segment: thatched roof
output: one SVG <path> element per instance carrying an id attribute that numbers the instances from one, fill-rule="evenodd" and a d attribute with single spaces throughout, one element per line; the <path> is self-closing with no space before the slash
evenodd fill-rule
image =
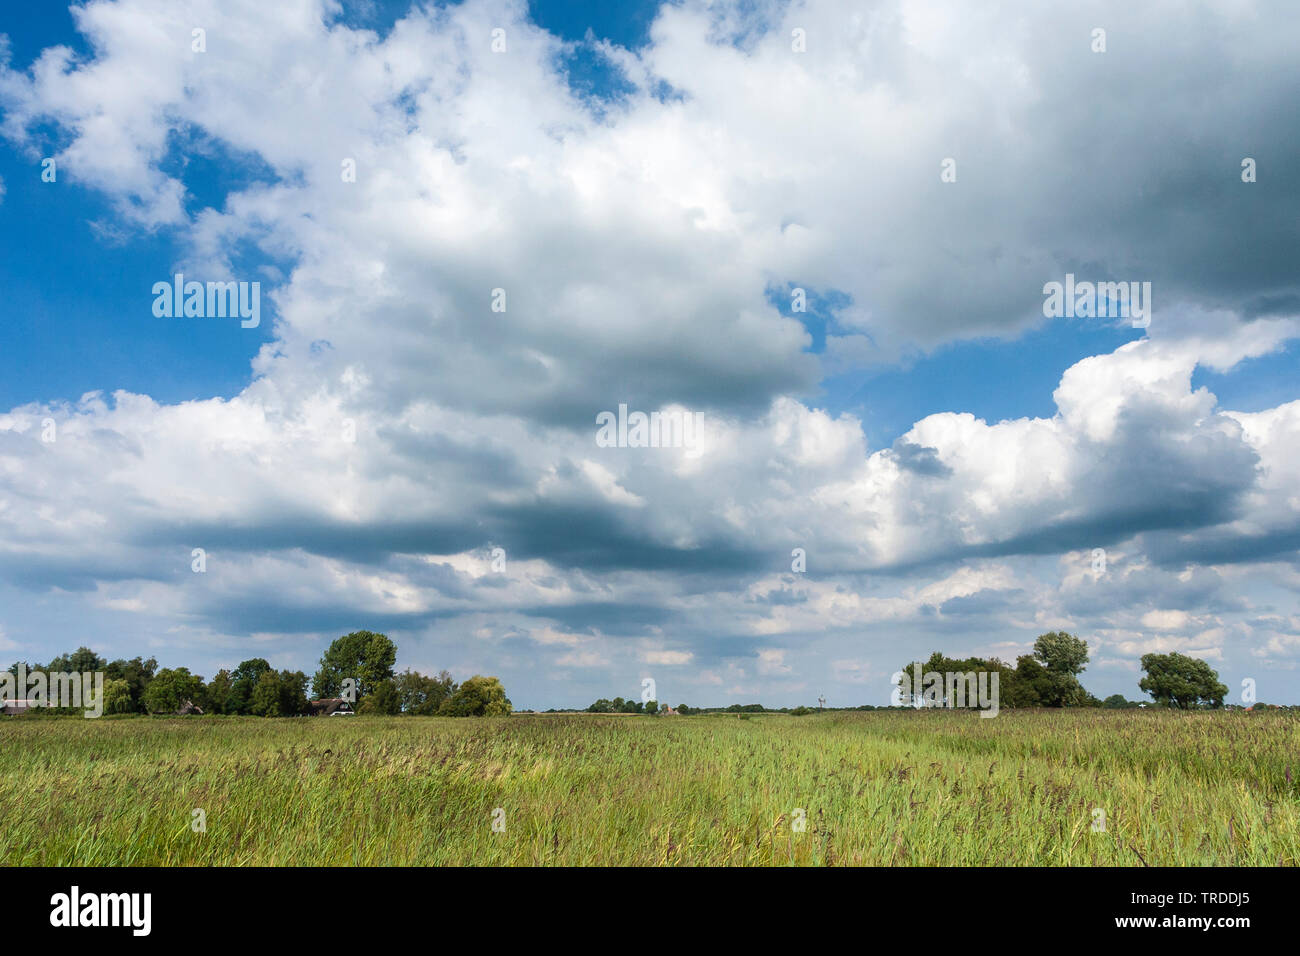
<path id="1" fill-rule="evenodd" d="M 354 713 L 353 707 L 350 702 L 342 698 L 324 698 L 308 702 L 308 714 L 314 716 L 329 716 L 338 713 Z"/>

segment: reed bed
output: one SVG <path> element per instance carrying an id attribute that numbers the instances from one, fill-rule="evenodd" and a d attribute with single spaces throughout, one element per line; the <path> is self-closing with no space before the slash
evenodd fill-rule
<path id="1" fill-rule="evenodd" d="M 290 865 L 1046 865 L 1050 866 L 1297 865 L 1300 851 L 1300 717 L 1286 712 L 1005 711 L 993 720 L 962 712 L 846 712 L 796 718 L 780 715 L 663 717 L 517 715 L 500 719 L 367 718 L 0 719 L 0 860 L 9 865 L 199 866 Z"/>

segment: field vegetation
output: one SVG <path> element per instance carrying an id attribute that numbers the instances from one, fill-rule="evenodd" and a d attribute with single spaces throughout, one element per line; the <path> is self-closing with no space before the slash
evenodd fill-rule
<path id="1" fill-rule="evenodd" d="M 1300 716 L 1284 711 L 1007 710 L 993 720 L 950 710 L 842 712 L 796 718 L 777 714 L 668 717 L 519 715 L 468 720 L 438 717 L 256 718 L 1 718 L 0 860 L 9 865 L 576 865 L 1296 865 L 1300 858 Z"/>

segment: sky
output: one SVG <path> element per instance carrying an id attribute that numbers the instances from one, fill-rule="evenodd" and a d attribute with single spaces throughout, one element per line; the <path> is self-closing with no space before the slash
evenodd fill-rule
<path id="1" fill-rule="evenodd" d="M 1045 631 L 1066 630 L 1089 641 L 1085 688 L 1140 700 L 1141 655 L 1177 651 L 1209 660 L 1238 703 L 1246 680 L 1264 702 L 1300 704 L 1300 221 L 1297 14 L 1255 1 L 974 5 L 957 2 L 545 2 L 379 3 L 122 0 L 7 9 L 0 34 L 0 659 L 42 661 L 86 643 L 108 657 L 144 655 L 209 676 L 252 656 L 311 673 L 330 639 L 363 627 L 394 638 L 400 668 L 500 676 L 517 709 L 584 706 L 599 697 L 641 698 L 645 679 L 671 704 L 887 704 L 897 668 L 932 651 L 1016 659 Z M 1066 279 L 1149 288 L 1149 317 L 1049 315 L 1047 288 Z M 596 423 L 620 408 L 697 416 L 702 426 L 688 447 L 609 447 Z M 163 310 L 155 285 L 183 281 L 257 284 L 258 319 Z"/>

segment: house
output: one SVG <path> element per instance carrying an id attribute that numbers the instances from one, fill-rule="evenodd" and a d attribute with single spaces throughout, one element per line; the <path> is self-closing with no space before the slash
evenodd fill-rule
<path id="1" fill-rule="evenodd" d="M 679 714 L 679 711 L 667 705 L 661 705 L 659 712 L 660 715 L 664 715 L 675 716 Z"/>
<path id="2" fill-rule="evenodd" d="M 344 698 L 326 698 L 308 702 L 308 716 L 349 716 L 355 714 L 352 704 Z"/>
<path id="3" fill-rule="evenodd" d="M 0 715 L 20 715 L 24 713 L 32 707 L 43 706 L 43 702 L 30 699 L 16 699 L 14 700 L 0 700 Z"/>
<path id="4" fill-rule="evenodd" d="M 205 712 L 190 700 L 186 699 L 181 702 L 181 707 L 174 713 L 178 716 L 189 715 L 201 715 Z"/>

